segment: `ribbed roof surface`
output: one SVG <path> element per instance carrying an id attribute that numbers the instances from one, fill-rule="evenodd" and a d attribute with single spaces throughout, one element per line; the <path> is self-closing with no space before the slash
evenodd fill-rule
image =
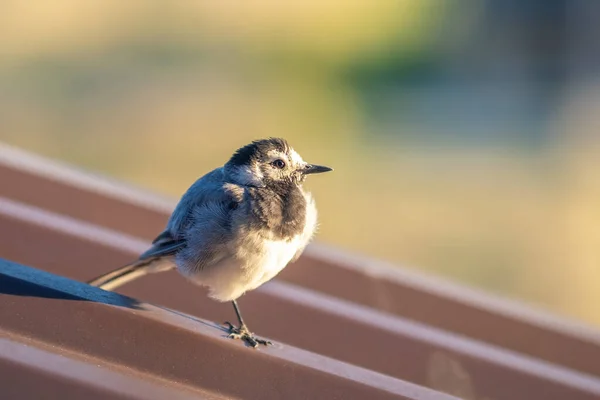
<path id="1" fill-rule="evenodd" d="M 163 227 L 174 202 L 7 147 L 0 148 L 0 258 L 0 322 L 0 386 L 5 399 L 61 398 L 136 399 L 240 398 L 245 399 L 367 399 L 392 398 L 419 399 L 451 399 L 450 394 L 465 399 L 600 399 L 600 334 L 592 328 L 469 289 L 319 245 L 312 245 L 301 259 L 284 270 L 275 280 L 239 299 L 251 329 L 274 342 L 276 346 L 255 350 L 227 338 L 219 323 L 234 317 L 231 305 L 214 302 L 174 272 L 145 277 L 111 294 L 80 282 L 134 259 Z"/>

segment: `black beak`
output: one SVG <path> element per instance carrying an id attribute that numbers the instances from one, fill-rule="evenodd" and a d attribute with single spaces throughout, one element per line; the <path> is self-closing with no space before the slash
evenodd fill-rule
<path id="1" fill-rule="evenodd" d="M 332 168 L 324 166 L 309 164 L 307 164 L 302 171 L 304 175 L 320 173 L 328 172 L 333 170 Z"/>

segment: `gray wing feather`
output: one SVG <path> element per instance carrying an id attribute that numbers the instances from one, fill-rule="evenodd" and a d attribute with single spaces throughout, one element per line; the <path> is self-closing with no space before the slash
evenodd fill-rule
<path id="1" fill-rule="evenodd" d="M 198 179 L 183 195 L 168 221 L 166 231 L 170 232 L 174 238 L 179 239 L 186 231 L 189 225 L 194 223 L 193 213 L 196 208 L 214 202 L 220 202 L 227 196 L 223 188 L 224 184 L 224 176 L 222 168 L 217 168 Z"/>
<path id="2" fill-rule="evenodd" d="M 209 254 L 213 242 L 219 235 L 224 233 L 220 225 L 228 223 L 228 216 L 224 214 L 224 210 L 230 208 L 233 199 L 224 188 L 225 182 L 222 168 L 217 168 L 198 179 L 184 194 L 173 212 L 164 231 L 152 242 L 152 247 L 141 255 L 139 259 L 177 254 L 187 247 L 192 247 L 182 259 L 189 263 L 192 257 L 190 253 L 195 253 L 197 264 L 204 264 L 203 258 L 210 259 L 214 257 Z M 209 231 L 213 231 L 217 235 L 211 235 Z"/>
<path id="3" fill-rule="evenodd" d="M 225 182 L 223 168 L 217 168 L 197 180 L 184 194 L 176 207 L 169 220 L 165 231 L 156 238 L 151 248 L 141 256 L 146 257 L 154 257 L 175 254 L 177 266 L 190 271 L 202 269 L 230 256 L 226 245 L 231 238 L 232 214 L 237 208 L 243 197 L 243 190 L 236 186 Z"/>
<path id="4" fill-rule="evenodd" d="M 200 270 L 216 263 L 230 256 L 229 244 L 232 239 L 232 222 L 234 212 L 237 208 L 237 202 L 227 192 L 222 189 L 221 199 L 195 206 L 190 215 L 191 222 L 185 233 L 186 246 L 177 252 L 177 264 L 189 271 Z"/>

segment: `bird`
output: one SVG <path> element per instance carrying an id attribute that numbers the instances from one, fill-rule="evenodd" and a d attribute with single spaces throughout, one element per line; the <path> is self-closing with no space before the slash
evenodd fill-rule
<path id="1" fill-rule="evenodd" d="M 313 196 L 302 187 L 308 175 L 333 171 L 330 167 L 308 163 L 282 138 L 257 139 L 236 150 L 225 164 L 198 178 L 181 197 L 162 232 L 154 239 L 148 249 L 133 262 L 90 280 L 88 284 L 110 291 L 141 276 L 175 269 L 185 278 L 195 284 L 207 287 L 209 297 L 216 301 L 232 303 L 238 322 L 237 326 L 229 322 L 224 322 L 229 338 L 242 340 L 252 347 L 272 345 L 270 341 L 254 336 L 242 317 L 237 299 L 245 293 L 255 289 L 273 278 L 290 263 L 296 261 L 313 238 L 317 228 L 317 211 Z"/>

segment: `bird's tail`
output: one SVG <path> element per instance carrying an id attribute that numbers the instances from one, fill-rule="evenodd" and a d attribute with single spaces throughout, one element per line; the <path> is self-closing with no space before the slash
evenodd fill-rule
<path id="1" fill-rule="evenodd" d="M 142 259 L 130 264 L 123 266 L 112 271 L 99 276 L 87 282 L 90 285 L 111 291 L 120 286 L 131 281 L 148 274 L 166 271 L 174 268 L 174 264 L 168 260 L 158 257 L 153 258 Z"/>

